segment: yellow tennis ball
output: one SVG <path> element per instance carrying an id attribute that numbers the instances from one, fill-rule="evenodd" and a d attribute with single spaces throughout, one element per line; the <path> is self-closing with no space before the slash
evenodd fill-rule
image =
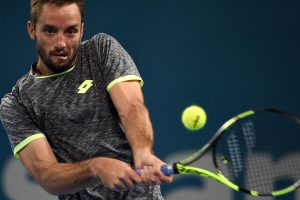
<path id="1" fill-rule="evenodd" d="M 204 127 L 205 124 L 207 119 L 205 111 L 199 106 L 197 105 L 192 105 L 184 109 L 184 110 L 182 114 L 182 122 L 187 129 L 191 131 L 196 131 Z"/>

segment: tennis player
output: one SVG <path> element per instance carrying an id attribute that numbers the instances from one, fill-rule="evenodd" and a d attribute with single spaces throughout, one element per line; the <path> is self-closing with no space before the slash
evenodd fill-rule
<path id="1" fill-rule="evenodd" d="M 145 107 L 141 88 L 143 81 L 131 57 L 114 38 L 106 34 L 100 33 L 88 40 L 81 42 L 84 26 L 83 21 L 84 17 L 83 0 L 31 0 L 31 19 L 27 25 L 29 35 L 34 42 L 38 53 L 38 60 L 31 65 L 30 71 L 17 81 L 11 92 L 4 96 L 1 102 L 0 116 L 11 144 L 15 157 L 19 157 L 26 168 L 35 179 L 45 190 L 61 199 L 106 199 L 162 199 L 159 184 L 171 182 L 171 178 L 163 175 L 160 171 L 160 166 L 164 163 L 152 153 L 153 132 L 147 108 Z M 140 174 L 136 174 L 136 168 L 142 169 Z"/>

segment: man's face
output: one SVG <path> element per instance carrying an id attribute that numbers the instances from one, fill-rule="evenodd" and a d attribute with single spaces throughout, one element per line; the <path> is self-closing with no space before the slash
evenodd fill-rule
<path id="1" fill-rule="evenodd" d="M 60 7 L 52 4 L 46 4 L 43 6 L 41 14 L 36 24 L 34 25 L 29 21 L 28 26 L 29 33 L 32 39 L 35 40 L 36 46 L 39 56 L 37 67 L 39 71 L 46 71 L 50 73 L 58 73 L 64 71 L 69 68 L 73 65 L 75 60 L 79 44 L 82 36 L 83 30 L 83 24 L 82 24 L 80 11 L 77 5 L 75 3 L 73 4 L 65 5 Z"/>

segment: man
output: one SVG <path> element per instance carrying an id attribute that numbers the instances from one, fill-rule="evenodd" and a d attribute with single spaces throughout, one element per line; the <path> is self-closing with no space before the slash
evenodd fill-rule
<path id="1" fill-rule="evenodd" d="M 143 83 L 134 63 L 128 54 L 114 38 L 105 34 L 99 34 L 84 42 L 80 42 L 83 34 L 83 0 L 31 0 L 31 20 L 27 25 L 29 36 L 34 40 L 39 57 L 37 62 L 32 65 L 30 72 L 24 75 L 16 84 L 11 93 L 7 94 L 1 101 L 0 116 L 9 138 L 15 156 L 19 157 L 30 173 L 44 189 L 62 199 L 162 199 L 158 184 L 165 182 L 171 182 L 171 178 L 163 175 L 159 169 L 163 162 L 152 153 L 153 137 L 153 132 L 147 109 L 144 105 L 143 97 L 140 87 Z M 134 168 L 139 168 L 141 172 L 137 174 Z"/>

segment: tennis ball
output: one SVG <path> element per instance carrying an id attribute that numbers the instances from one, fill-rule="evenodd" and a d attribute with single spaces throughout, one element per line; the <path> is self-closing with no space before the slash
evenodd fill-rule
<path id="1" fill-rule="evenodd" d="M 197 105 L 192 105 L 186 108 L 185 108 L 182 114 L 182 122 L 185 127 L 189 130 L 192 131 L 196 131 L 204 127 L 207 118 L 206 115 L 205 111 L 199 106 Z"/>

